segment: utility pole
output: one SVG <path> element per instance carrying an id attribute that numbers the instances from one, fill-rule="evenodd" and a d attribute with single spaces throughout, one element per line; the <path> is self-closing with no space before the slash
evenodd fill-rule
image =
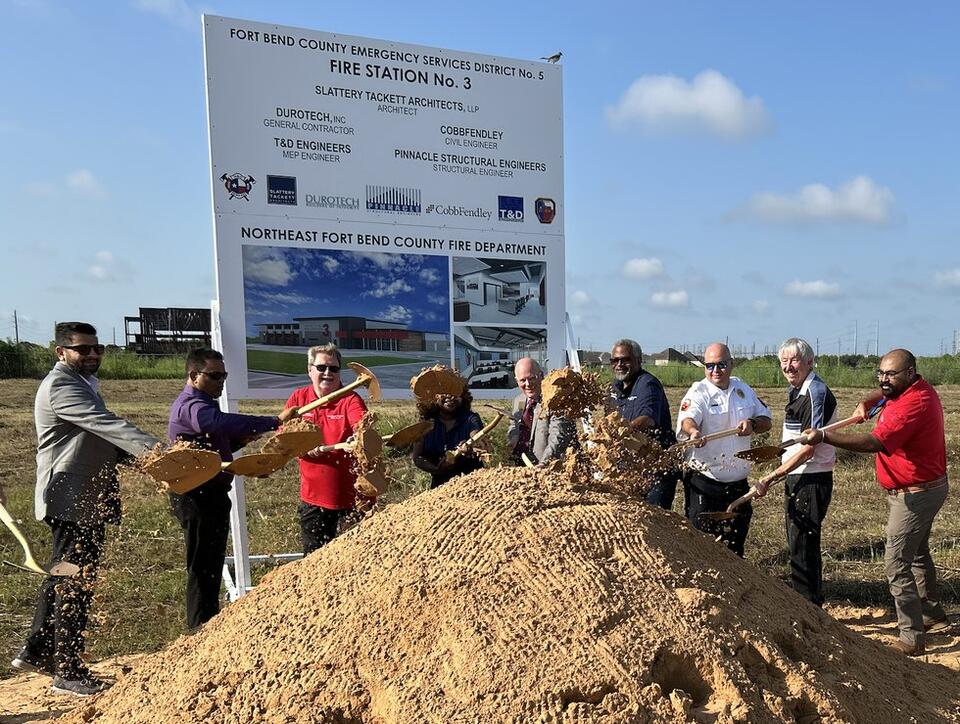
<path id="1" fill-rule="evenodd" d="M 18 347 L 19 341 L 18 320 L 17 311 L 15 308 L 13 314 L 14 320 L 15 338 L 15 342 Z"/>
<path id="2" fill-rule="evenodd" d="M 841 340 L 838 336 L 837 344 L 838 342 L 837 361 L 837 368 L 839 369 L 840 365 L 841 347 Z"/>
<path id="3" fill-rule="evenodd" d="M 879 318 L 876 322 L 876 332 L 875 336 L 876 348 L 876 354 L 879 358 L 880 354 L 879 335 Z"/>
<path id="4" fill-rule="evenodd" d="M 819 357 L 819 337 L 815 337 L 815 356 Z"/>
<path id="5" fill-rule="evenodd" d="M 854 325 L 854 340 L 853 351 L 855 357 L 858 353 L 858 320 L 855 320 Z"/>

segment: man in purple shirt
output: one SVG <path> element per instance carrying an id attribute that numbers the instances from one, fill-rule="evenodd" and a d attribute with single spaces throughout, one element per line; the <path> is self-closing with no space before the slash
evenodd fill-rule
<path id="1" fill-rule="evenodd" d="M 170 441 L 187 440 L 219 453 L 224 461 L 232 461 L 233 453 L 257 435 L 277 429 L 282 423 L 296 417 L 296 408 L 285 409 L 278 417 L 223 413 L 216 400 L 222 393 L 227 374 L 221 352 L 203 348 L 190 351 L 186 360 L 187 381 L 183 390 L 172 405 L 167 433 Z M 228 496 L 234 476 L 230 473 L 222 472 L 214 478 L 184 495 L 170 494 L 172 509 L 184 532 L 186 548 L 187 583 L 186 618 L 191 631 L 218 614 L 221 573 L 225 557 L 231 502 Z"/>

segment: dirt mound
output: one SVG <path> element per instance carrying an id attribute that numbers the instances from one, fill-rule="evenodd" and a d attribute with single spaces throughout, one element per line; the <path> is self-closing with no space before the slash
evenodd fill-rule
<path id="1" fill-rule="evenodd" d="M 565 475 L 541 470 L 502 468 L 476 472 L 385 510 L 302 561 L 273 571 L 252 593 L 224 611 L 200 631 L 143 660 L 111 690 L 74 711 L 66 721 L 170 722 L 174 721 L 397 722 L 447 721 L 586 722 L 695 721 L 726 722 L 891 722 L 960 720 L 960 676 L 944 668 L 904 657 L 853 632 L 671 514 L 617 492 L 584 488 Z"/>

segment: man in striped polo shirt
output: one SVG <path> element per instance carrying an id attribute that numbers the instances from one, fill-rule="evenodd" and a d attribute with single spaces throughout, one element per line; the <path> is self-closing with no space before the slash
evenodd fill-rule
<path id="1" fill-rule="evenodd" d="M 822 577 L 821 530 L 832 497 L 835 450 L 831 445 L 822 444 L 817 446 L 805 445 L 789 448 L 783 453 L 780 465 L 756 484 L 759 498 L 765 494 L 770 484 L 785 477 L 784 512 L 793 588 L 812 603 L 822 607 L 824 599 Z M 815 354 L 808 342 L 799 338 L 790 338 L 783 342 L 778 351 L 780 367 L 789 385 L 782 435 L 784 441 L 796 438 L 805 430 L 822 427 L 834 421 L 837 405 L 834 395 L 814 371 Z"/>

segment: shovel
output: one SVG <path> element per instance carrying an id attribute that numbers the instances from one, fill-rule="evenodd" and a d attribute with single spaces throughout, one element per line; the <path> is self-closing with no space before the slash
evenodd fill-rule
<path id="1" fill-rule="evenodd" d="M 680 452 L 692 446 L 735 435 L 739 433 L 739 427 L 729 429 L 713 433 L 697 438 L 680 441 L 668 448 L 666 452 L 671 453 Z"/>
<path id="2" fill-rule="evenodd" d="M 58 577 L 68 577 L 76 575 L 81 570 L 76 564 L 65 561 L 56 562 L 48 569 L 39 565 L 35 559 L 26 538 L 17 526 L 14 520 L 4 506 L 0 504 L 0 519 L 13 534 L 20 544 L 24 552 L 24 565 L 15 564 L 4 560 L 4 564 L 26 571 L 43 575 L 48 575 Z"/>
<path id="3" fill-rule="evenodd" d="M 526 453 L 521 453 L 521 459 L 525 467 L 532 468 L 536 466 Z"/>
<path id="4" fill-rule="evenodd" d="M 759 446 L 734 454 L 740 458 L 755 463 L 761 463 L 780 458 L 787 448 L 803 442 L 801 437 L 782 442 L 780 445 Z M 824 431 L 831 431 L 862 422 L 875 416 L 882 408 L 885 400 L 880 400 L 868 413 L 866 418 L 857 415 L 835 422 L 820 429 Z"/>
<path id="5" fill-rule="evenodd" d="M 481 440 L 493 430 L 500 422 L 505 417 L 503 413 L 497 412 L 496 416 L 493 421 L 489 423 L 480 430 L 472 434 L 467 440 L 463 442 L 454 450 L 448 450 L 445 455 L 445 459 L 448 464 L 453 464 L 458 456 L 471 451 L 476 445 Z"/>
<path id="6" fill-rule="evenodd" d="M 390 447 L 397 449 L 405 448 L 420 440 L 428 433 L 434 429 L 435 423 L 433 420 L 424 420 L 403 428 L 384 438 L 384 444 Z"/>
<path id="7" fill-rule="evenodd" d="M 143 467 L 143 471 L 158 481 L 166 484 L 170 492 L 183 494 L 214 478 L 223 468 L 224 463 L 216 452 L 202 449 L 189 448 L 168 451 L 157 459 Z"/>
<path id="8" fill-rule="evenodd" d="M 285 455 L 292 458 L 305 454 L 323 443 L 322 432 L 318 430 L 295 430 L 287 432 L 280 431 L 266 441 L 262 449 L 262 453 L 272 453 Z M 350 362 L 347 366 L 357 374 L 356 380 L 331 393 L 300 407 L 297 411 L 299 416 L 344 396 L 360 386 L 366 386 L 371 401 L 379 401 L 381 397 L 380 385 L 375 375 L 366 367 L 356 362 Z"/>

